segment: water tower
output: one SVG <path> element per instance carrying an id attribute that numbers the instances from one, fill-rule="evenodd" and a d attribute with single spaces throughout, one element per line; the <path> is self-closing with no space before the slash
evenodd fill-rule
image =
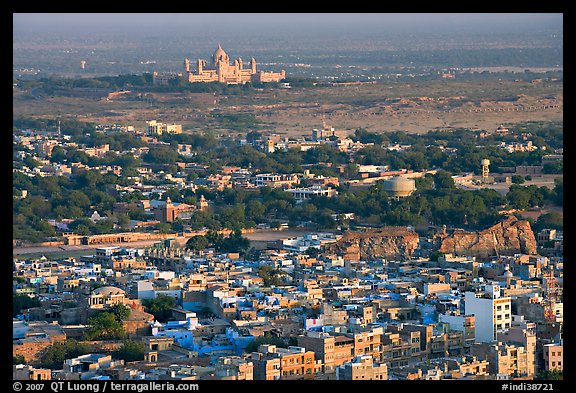
<path id="1" fill-rule="evenodd" d="M 490 161 L 487 159 L 483 159 L 481 163 L 482 165 L 482 181 L 484 182 L 488 182 L 489 170 Z"/>
<path id="2" fill-rule="evenodd" d="M 384 181 L 383 186 L 384 189 L 389 195 L 391 197 L 398 200 L 400 198 L 406 197 L 410 195 L 416 190 L 415 185 L 414 179 L 396 176 L 391 178 Z"/>

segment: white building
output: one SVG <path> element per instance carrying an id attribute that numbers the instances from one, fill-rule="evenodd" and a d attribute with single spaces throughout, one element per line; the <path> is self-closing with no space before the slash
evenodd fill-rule
<path id="1" fill-rule="evenodd" d="M 293 188 L 285 191 L 291 193 L 297 202 L 301 202 L 314 196 L 319 196 L 332 197 L 337 195 L 337 191 L 330 187 L 326 188 L 319 186 L 311 186 L 313 187 Z"/>
<path id="2" fill-rule="evenodd" d="M 511 297 L 502 297 L 500 291 L 500 286 L 493 283 L 491 284 L 485 284 L 483 291 L 465 293 L 465 315 L 475 315 L 475 335 L 476 341 L 488 343 L 497 340 L 497 333 L 505 331 L 511 327 L 512 320 L 511 301 Z"/>

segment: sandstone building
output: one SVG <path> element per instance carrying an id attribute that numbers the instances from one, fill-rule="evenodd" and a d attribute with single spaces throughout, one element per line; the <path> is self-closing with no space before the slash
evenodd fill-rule
<path id="1" fill-rule="evenodd" d="M 188 82 L 216 82 L 234 84 L 243 84 L 247 82 L 278 82 L 286 77 L 284 69 L 280 73 L 264 71 L 257 71 L 255 58 L 251 58 L 248 68 L 244 68 L 243 60 L 239 57 L 231 64 L 228 56 L 224 50 L 219 46 L 212 56 L 211 63 L 207 64 L 206 60 L 201 59 L 197 60 L 197 67 L 196 71 L 191 70 L 189 58 L 184 60 L 184 64 L 185 72 L 183 76 Z"/>

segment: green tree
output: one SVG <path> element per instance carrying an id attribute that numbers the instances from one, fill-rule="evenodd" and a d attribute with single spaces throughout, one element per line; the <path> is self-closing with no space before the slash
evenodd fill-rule
<path id="1" fill-rule="evenodd" d="M 563 230 L 563 215 L 557 212 L 551 212 L 544 214 L 540 215 L 534 224 L 533 227 L 534 230 L 539 231 L 543 229 L 552 229 Z"/>
<path id="2" fill-rule="evenodd" d="M 123 323 L 119 321 L 114 313 L 106 311 L 104 311 L 88 318 L 88 324 L 89 326 L 84 335 L 86 340 L 112 340 L 124 338 L 126 334 L 124 328 Z"/>
<path id="3" fill-rule="evenodd" d="M 434 262 L 438 262 L 438 258 L 440 257 L 444 257 L 445 255 L 445 253 L 437 251 L 432 251 L 434 252 L 430 252 L 429 259 L 429 260 Z"/>
<path id="4" fill-rule="evenodd" d="M 120 214 L 117 219 L 118 221 L 118 225 L 123 229 L 128 229 L 130 224 L 130 218 L 128 214 Z"/>
<path id="5" fill-rule="evenodd" d="M 538 380 L 563 380 L 563 371 L 555 370 L 541 370 L 537 375 L 535 379 Z"/>
<path id="6" fill-rule="evenodd" d="M 521 184 L 525 183 L 525 178 L 523 176 L 519 175 L 513 175 L 511 178 L 512 183 L 515 184 Z"/>
<path id="7" fill-rule="evenodd" d="M 62 343 L 57 342 L 47 348 L 40 358 L 40 366 L 46 368 L 58 370 L 63 368 L 63 364 L 66 359 L 77 357 L 88 353 L 89 349 L 87 345 L 79 342 L 74 339 L 69 339 Z"/>
<path id="8" fill-rule="evenodd" d="M 227 237 L 223 238 L 219 245 L 215 247 L 219 251 L 244 254 L 247 249 L 248 249 L 250 244 L 248 239 L 242 236 L 241 231 L 237 229 Z"/>
<path id="9" fill-rule="evenodd" d="M 143 299 L 142 303 L 146 310 L 153 315 L 157 321 L 162 322 L 166 322 L 172 315 L 172 310 L 176 305 L 176 299 L 170 296 L 163 295 L 159 295 L 155 298 L 147 299 Z"/>
<path id="10" fill-rule="evenodd" d="M 256 352 L 259 346 L 264 344 L 268 344 L 275 345 L 281 348 L 287 348 L 288 346 L 287 342 L 283 338 L 271 335 L 266 333 L 262 336 L 257 337 L 247 345 L 246 349 L 246 353 Z"/>
<path id="11" fill-rule="evenodd" d="M 201 251 L 205 249 L 209 246 L 209 243 L 205 236 L 201 235 L 195 235 L 190 238 L 186 243 L 186 244 L 187 249 L 194 251 Z"/>
<path id="12" fill-rule="evenodd" d="M 24 356 L 22 354 L 18 354 L 14 356 L 13 357 L 13 365 L 23 364 L 27 364 L 27 363 Z"/>
<path id="13" fill-rule="evenodd" d="M 117 321 L 121 322 L 127 320 L 131 313 L 131 308 L 123 304 L 118 303 L 116 304 L 115 304 L 110 307 L 110 311 L 115 317 Z"/>
<path id="14" fill-rule="evenodd" d="M 434 184 L 436 189 L 453 189 L 454 187 L 454 181 L 451 176 L 449 172 L 443 171 L 439 171 L 434 175 Z"/>
<path id="15" fill-rule="evenodd" d="M 121 347 L 114 351 L 113 350 L 112 356 L 117 359 L 122 359 L 126 362 L 139 361 L 144 359 L 145 355 L 145 347 L 143 342 L 139 341 L 131 340 L 126 340 Z"/>
<path id="16" fill-rule="evenodd" d="M 12 307 L 13 317 L 16 317 L 22 310 L 30 308 L 39 307 L 41 303 L 38 298 L 29 296 L 24 294 L 18 294 L 13 296 L 13 309 Z"/>
<path id="17" fill-rule="evenodd" d="M 258 270 L 258 274 L 263 280 L 264 286 L 269 286 L 273 285 L 278 286 L 282 284 L 282 281 L 280 277 L 280 271 L 272 266 L 268 265 L 261 265 Z"/>
<path id="18" fill-rule="evenodd" d="M 509 204 L 514 208 L 522 210 L 528 209 L 530 206 L 530 200 L 531 194 L 529 190 L 525 187 L 517 185 L 512 185 L 509 189 L 508 193 L 506 194 L 506 198 Z"/>
<path id="19" fill-rule="evenodd" d="M 172 226 L 170 223 L 166 222 L 162 222 L 157 225 L 157 227 L 159 232 L 165 234 L 172 233 Z"/>

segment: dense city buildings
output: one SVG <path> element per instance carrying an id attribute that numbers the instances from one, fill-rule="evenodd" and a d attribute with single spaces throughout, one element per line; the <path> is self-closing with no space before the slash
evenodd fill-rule
<path id="1" fill-rule="evenodd" d="M 283 110 L 290 122 L 298 123 L 307 111 L 323 107 L 327 89 L 357 88 L 358 96 L 330 98 L 352 120 L 379 112 L 405 116 L 414 101 L 429 103 L 451 114 L 486 109 L 482 98 L 463 104 L 462 98 L 398 97 L 390 84 L 389 97 L 362 95 L 361 85 L 385 82 L 340 80 L 336 86 L 304 78 L 258 69 L 254 57 L 245 65 L 240 57 L 232 61 L 219 44 L 210 61 L 185 59 L 183 72 L 153 72 L 149 81 L 135 74 L 109 94 L 100 96 L 97 90 L 76 91 L 91 97 L 84 111 L 117 115 L 126 99 L 133 121 L 90 123 L 73 119 L 13 118 L 13 249 L 12 272 L 13 318 L 13 379 L 79 381 L 119 380 L 138 381 L 371 381 L 387 386 L 387 381 L 466 380 L 524 381 L 563 377 L 564 364 L 563 163 L 562 125 L 547 123 L 504 124 L 488 130 L 430 126 L 429 133 L 372 132 L 358 126 L 334 129 L 318 114 L 304 135 L 295 135 L 265 120 Z M 553 102 L 557 82 L 550 76 L 532 86 Z M 461 73 L 447 68 L 433 71 L 444 84 L 460 83 Z M 117 79 L 83 79 L 70 89 L 93 89 Z M 496 100 L 510 105 L 525 98 L 501 93 Z M 246 109 L 247 102 L 258 104 L 258 117 Z M 28 94 L 52 80 L 37 80 Z M 297 105 L 284 100 L 289 94 L 299 98 Z M 82 72 L 97 62 L 82 60 Z M 41 98 L 28 98 L 33 110 Z M 348 100 L 361 109 L 348 111 Z M 177 116 L 179 106 L 190 111 Z M 201 122 L 202 131 L 190 125 Z"/>

